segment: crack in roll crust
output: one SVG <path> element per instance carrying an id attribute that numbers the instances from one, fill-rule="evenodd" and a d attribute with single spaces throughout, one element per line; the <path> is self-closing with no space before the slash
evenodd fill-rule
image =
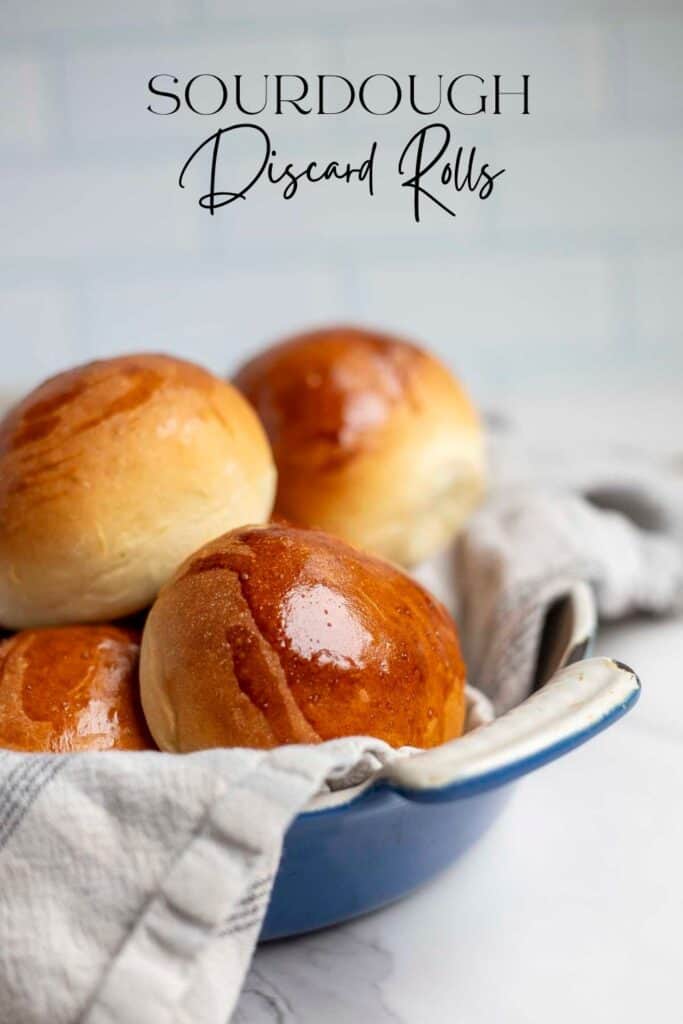
<path id="1" fill-rule="evenodd" d="M 235 389 L 194 364 L 162 355 L 135 355 L 94 362 L 49 379 L 8 413 L 0 425 L 0 622 L 12 628 L 101 620 L 128 614 L 150 604 L 160 586 L 184 557 L 207 539 L 245 521 L 265 521 L 271 509 L 276 475 L 268 444 L 257 417 Z"/>
<path id="2" fill-rule="evenodd" d="M 271 442 L 279 475 L 275 514 L 298 525 L 321 528 L 402 564 L 414 564 L 447 543 L 483 495 L 485 476 L 483 441 L 477 414 L 459 383 L 443 365 L 417 346 L 387 335 L 347 326 L 304 333 L 270 348 L 247 363 L 235 376 L 235 383 L 258 411 Z"/>
<path id="3" fill-rule="evenodd" d="M 187 751 L 209 746 L 271 747 L 282 743 L 315 742 L 343 735 L 368 734 L 377 736 L 394 745 L 434 746 L 461 733 L 464 719 L 464 671 L 455 626 L 443 607 L 415 582 L 390 565 L 321 532 L 274 525 L 239 529 L 210 543 L 188 559 L 161 592 L 146 622 L 142 645 L 141 676 L 143 706 L 153 734 L 161 749 Z"/>

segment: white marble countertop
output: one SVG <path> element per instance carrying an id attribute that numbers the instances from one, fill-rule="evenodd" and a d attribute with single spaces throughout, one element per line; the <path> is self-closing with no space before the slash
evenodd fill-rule
<path id="1" fill-rule="evenodd" d="M 485 837 L 452 868 L 409 898 L 362 919 L 304 937 L 259 948 L 234 1020 L 240 1024 L 366 1024 L 575 1024 L 579 1021 L 672 1024 L 683 1021 L 683 939 L 683 619 L 658 622 L 638 620 L 602 629 L 596 650 L 630 664 L 644 680 L 641 702 L 628 717 L 578 750 L 522 780 L 505 811 Z M 658 401 L 637 414 L 640 425 L 651 415 L 650 439 L 661 456 L 661 438 L 671 439 L 670 455 L 683 448 L 680 411 L 674 423 Z M 611 418 L 616 431 L 630 418 L 626 399 Z"/>

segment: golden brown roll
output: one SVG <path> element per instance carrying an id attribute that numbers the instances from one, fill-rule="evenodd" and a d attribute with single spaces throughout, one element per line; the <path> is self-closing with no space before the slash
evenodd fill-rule
<path id="1" fill-rule="evenodd" d="M 270 348 L 242 367 L 234 381 L 258 411 L 271 441 L 278 470 L 276 513 L 295 524 L 325 529 L 357 545 L 404 565 L 414 564 L 447 544 L 483 495 L 485 475 L 482 433 L 476 412 L 457 380 L 439 361 L 417 347 L 388 336 L 345 326 L 301 335 Z"/>
<path id="2" fill-rule="evenodd" d="M 182 560 L 200 544 L 239 524 L 268 519 L 275 487 L 275 473 L 268 442 L 253 410 L 234 388 L 192 363 L 161 355 L 135 355 L 90 363 L 49 379 L 14 408 L 0 424 L 0 623 L 13 628 L 106 620 L 126 615 L 150 604 L 161 585 Z"/>
<path id="3" fill-rule="evenodd" d="M 0 642 L 0 747 L 23 751 L 69 752 L 91 750 L 134 749 L 155 749 L 140 707 L 138 681 L 139 633 L 107 625 L 88 625 L 24 631 Z"/>
<path id="4" fill-rule="evenodd" d="M 455 626 L 443 607 L 417 583 L 390 564 L 359 551 L 325 533 L 278 525 L 240 528 L 208 544 L 187 559 L 159 595 L 148 616 L 143 635 L 140 672 L 143 708 L 152 734 L 162 750 L 183 752 L 218 746 L 270 747 L 288 743 L 313 743 L 343 735 L 370 734 L 395 745 L 435 746 L 462 733 L 464 717 L 464 669 Z"/>

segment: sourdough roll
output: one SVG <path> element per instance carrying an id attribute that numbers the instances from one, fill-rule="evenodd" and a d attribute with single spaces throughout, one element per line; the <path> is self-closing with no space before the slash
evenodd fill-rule
<path id="1" fill-rule="evenodd" d="M 455 625 L 443 607 L 416 582 L 390 564 L 362 552 L 325 533 L 275 524 L 265 527 L 243 527 L 213 541 L 188 558 L 158 596 L 144 627 L 141 657 L 141 689 L 144 712 L 154 738 L 162 750 L 183 752 L 222 746 L 269 748 L 286 743 L 313 743 L 350 734 L 374 735 L 395 746 L 432 747 L 461 734 L 464 721 L 464 671 Z"/>
<path id="2" fill-rule="evenodd" d="M 181 560 L 207 540 L 245 522 L 267 520 L 271 509 L 275 484 L 275 472 L 267 439 L 252 409 L 236 389 L 192 363 L 161 355 L 134 355 L 89 363 L 47 380 L 10 411 L 0 425 L 0 624 L 11 628 L 97 621 L 124 616 L 148 605 Z"/>
<path id="3" fill-rule="evenodd" d="M 141 710 L 138 686 L 139 634 L 131 630 L 105 625 L 88 625 L 24 631 L 0 642 L 0 747 L 21 751 L 73 752 L 78 751 L 155 749 Z"/>
<path id="4" fill-rule="evenodd" d="M 269 435 L 278 469 L 276 513 L 294 524 L 325 529 L 357 545 L 404 565 L 414 564 L 446 545 L 481 498 L 485 479 L 483 440 L 477 414 L 457 379 L 438 361 L 420 348 L 392 337 L 347 326 L 299 335 L 264 351 L 240 370 L 234 381 L 255 407 Z"/>

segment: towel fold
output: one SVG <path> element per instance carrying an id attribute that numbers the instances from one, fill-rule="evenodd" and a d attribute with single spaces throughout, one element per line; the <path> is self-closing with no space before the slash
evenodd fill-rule
<path id="1" fill-rule="evenodd" d="M 642 530 L 617 507 L 637 507 L 643 514 L 650 509 L 654 518 L 656 506 L 635 486 L 601 491 L 602 502 L 610 502 L 612 508 L 599 508 L 590 500 L 568 492 L 518 485 L 503 490 L 479 512 L 457 544 L 455 576 L 458 592 L 458 615 L 469 673 L 476 686 L 491 698 L 498 714 L 517 704 L 530 693 L 542 631 L 549 609 L 566 594 L 576 579 L 592 584 L 600 617 L 611 621 L 638 612 L 656 615 L 668 614 L 680 608 L 683 597 L 683 559 L 678 544 L 667 536 Z"/>

